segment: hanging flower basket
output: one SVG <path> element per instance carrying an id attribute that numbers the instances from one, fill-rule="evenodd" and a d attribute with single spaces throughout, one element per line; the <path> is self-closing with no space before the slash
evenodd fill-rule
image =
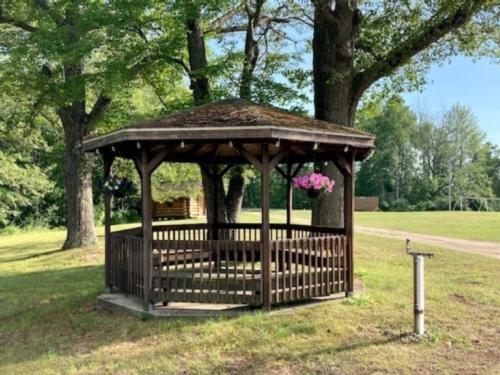
<path id="1" fill-rule="evenodd" d="M 104 190 L 105 195 L 111 195 L 116 198 L 123 198 L 129 194 L 133 193 L 133 189 L 134 190 L 132 181 L 131 181 L 125 177 L 124 178 L 120 178 L 112 174 L 103 184 Z"/>
<path id="2" fill-rule="evenodd" d="M 312 172 L 304 175 L 298 176 L 292 179 L 293 187 L 305 190 L 310 198 L 315 198 L 319 197 L 322 193 L 331 192 L 335 185 L 335 181 L 327 176 L 324 175 L 318 172 Z"/>
<path id="3" fill-rule="evenodd" d="M 321 192 L 322 191 L 317 190 L 313 190 L 309 189 L 308 191 L 307 189 L 307 194 L 309 198 L 314 199 L 314 198 L 318 198 Z"/>

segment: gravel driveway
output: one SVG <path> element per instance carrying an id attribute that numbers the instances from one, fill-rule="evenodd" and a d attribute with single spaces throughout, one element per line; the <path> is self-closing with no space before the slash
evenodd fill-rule
<path id="1" fill-rule="evenodd" d="M 405 240 L 408 238 L 412 241 L 459 251 L 483 255 L 495 258 L 500 259 L 500 242 L 493 242 L 466 240 L 432 235 L 420 234 L 395 230 L 356 226 L 356 232 L 361 233 L 378 236 Z"/>

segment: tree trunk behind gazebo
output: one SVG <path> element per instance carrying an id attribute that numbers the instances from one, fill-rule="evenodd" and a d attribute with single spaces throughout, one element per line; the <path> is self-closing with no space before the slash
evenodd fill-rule
<path id="1" fill-rule="evenodd" d="M 217 207 L 217 215 L 219 223 L 233 222 L 238 222 L 241 211 L 244 188 L 244 180 L 242 174 L 235 173 L 230 178 L 228 190 L 225 194 L 223 180 L 221 176 L 217 183 L 218 188 L 216 193 L 213 179 L 204 168 L 200 168 L 205 199 L 208 223 L 213 221 L 214 215 L 214 202 L 218 202 Z M 188 50 L 190 70 L 190 86 L 195 104 L 199 105 L 210 101 L 210 86 L 208 77 L 206 73 L 208 65 L 206 56 L 204 34 L 201 26 L 199 9 L 191 12 L 190 17 L 186 20 L 188 32 L 187 37 Z"/>

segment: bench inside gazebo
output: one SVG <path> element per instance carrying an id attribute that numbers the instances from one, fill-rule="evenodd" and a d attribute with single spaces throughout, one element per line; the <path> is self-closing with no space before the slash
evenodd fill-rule
<path id="1" fill-rule="evenodd" d="M 174 302 L 237 304 L 262 307 L 268 310 L 274 305 L 353 291 L 353 212 L 354 162 L 365 159 L 374 148 L 374 136 L 360 131 L 292 114 L 275 108 L 263 106 L 240 100 L 226 100 L 201 106 L 149 121 L 136 124 L 111 133 L 87 139 L 83 145 L 86 152 L 96 152 L 103 156 L 105 176 L 109 177 L 114 159 L 119 157 L 133 160 L 141 177 L 142 227 L 110 232 L 111 196 L 105 195 L 105 288 L 141 299 L 144 309 L 152 309 Z M 221 177 L 237 164 L 250 163 L 261 173 L 261 223 L 220 223 L 214 208 L 206 224 L 153 225 L 152 210 L 151 175 L 162 162 L 197 163 L 212 180 L 212 187 L 216 189 Z M 292 196 L 292 178 L 297 175 L 304 163 L 334 162 L 344 176 L 344 227 L 338 228 L 291 224 Z M 286 181 L 288 190 L 286 224 L 270 223 L 269 206 L 270 173 L 275 168 Z M 214 202 L 207 202 L 208 207 L 218 207 L 217 194 Z"/>

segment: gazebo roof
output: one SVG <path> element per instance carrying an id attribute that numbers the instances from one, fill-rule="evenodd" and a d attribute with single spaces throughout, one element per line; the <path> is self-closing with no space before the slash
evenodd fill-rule
<path id="1" fill-rule="evenodd" d="M 86 151 L 112 148 L 121 157 L 130 157 L 137 152 L 137 147 L 146 144 L 151 146 L 182 142 L 182 147 L 173 148 L 169 154 L 172 161 L 200 162 L 210 156 L 220 159 L 236 159 L 241 156 L 232 144 L 244 144 L 250 153 L 258 153 L 257 147 L 263 143 L 274 143 L 278 140 L 289 147 L 290 160 L 300 160 L 309 157 L 313 148 L 319 156 L 323 154 L 327 159 L 327 154 L 349 147 L 354 151 L 357 160 L 362 160 L 374 147 L 374 136 L 358 130 L 290 113 L 274 107 L 265 106 L 239 99 L 231 99 L 206 104 L 158 118 L 136 123 L 121 129 L 85 140 L 83 146 Z"/>

